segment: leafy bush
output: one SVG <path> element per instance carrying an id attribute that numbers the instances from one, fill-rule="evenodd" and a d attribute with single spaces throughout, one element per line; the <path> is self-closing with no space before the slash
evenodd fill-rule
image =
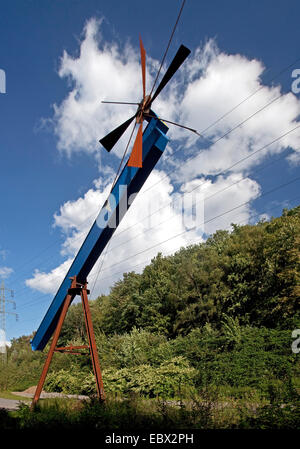
<path id="1" fill-rule="evenodd" d="M 241 420 L 240 427 L 243 428 L 268 429 L 280 429 L 299 430 L 300 426 L 300 396 L 294 388 L 292 383 L 289 379 L 283 386 L 279 386 L 269 385 L 268 392 L 269 402 L 268 404 L 258 408 L 255 414 L 246 416 Z"/>
<path id="2" fill-rule="evenodd" d="M 196 370 L 190 367 L 187 361 L 182 357 L 176 357 L 169 361 L 164 362 L 158 367 L 154 367 L 150 365 L 140 365 L 130 368 L 122 368 L 118 370 L 112 369 L 103 371 L 104 388 L 106 392 L 117 394 L 127 395 L 131 392 L 138 393 L 143 396 L 154 397 L 158 396 L 172 398 L 184 393 L 187 394 L 193 390 L 194 380 L 196 376 Z M 95 380 L 92 372 L 73 372 L 62 370 L 48 374 L 45 384 L 46 391 L 60 392 L 68 394 L 86 394 L 90 395 L 96 393 L 95 384 Z"/>
<path id="3" fill-rule="evenodd" d="M 159 253 L 141 274 L 128 273 L 114 285 L 108 295 L 103 295 L 90 303 L 105 388 L 107 392 L 122 398 L 135 394 L 142 397 L 160 398 L 162 420 L 176 420 L 180 414 L 182 422 L 190 422 L 191 416 L 182 401 L 178 414 L 169 409 L 166 398 L 189 398 L 197 392 L 218 390 L 219 398 L 228 403 L 233 402 L 230 413 L 225 414 L 218 424 L 223 425 L 230 414 L 236 427 L 239 419 L 235 400 L 255 404 L 256 412 L 252 416 L 247 407 L 241 421 L 241 426 L 269 428 L 295 427 L 299 419 L 297 398 L 282 394 L 282 388 L 291 378 L 299 388 L 300 369 L 299 355 L 291 352 L 291 330 L 300 327 L 299 299 L 300 293 L 299 253 L 300 249 L 300 206 L 290 211 L 284 211 L 282 216 L 253 226 L 233 226 L 233 232 L 218 231 L 203 243 L 183 248 L 172 256 L 164 257 Z M 0 389 L 21 390 L 37 384 L 46 354 L 31 351 L 29 344 L 30 337 L 22 337 L 13 341 L 8 353 L 8 363 L 0 369 Z M 45 385 L 46 390 L 74 394 L 95 394 L 95 383 L 90 359 L 55 353 Z M 61 333 L 60 344 L 84 344 L 86 337 L 81 304 L 71 306 Z M 104 419 L 108 416 L 117 422 L 126 409 L 125 404 L 118 416 L 116 402 L 109 408 L 87 406 L 82 413 L 89 417 L 98 412 Z M 195 400 L 194 408 L 198 413 L 195 425 L 215 426 L 215 418 L 204 423 L 205 407 L 215 401 L 209 392 L 209 399 Z M 133 419 L 134 409 L 133 402 L 127 412 Z M 214 407 L 210 406 L 207 413 L 213 414 Z M 55 414 L 54 408 L 49 413 Z"/>
<path id="4" fill-rule="evenodd" d="M 50 372 L 47 376 L 44 386 L 44 390 L 51 392 L 57 392 L 67 394 L 75 394 L 90 395 L 96 393 L 95 386 L 95 380 L 91 372 L 82 371 L 78 370 L 75 365 L 72 370 L 66 370 L 62 369 L 54 372 Z"/>

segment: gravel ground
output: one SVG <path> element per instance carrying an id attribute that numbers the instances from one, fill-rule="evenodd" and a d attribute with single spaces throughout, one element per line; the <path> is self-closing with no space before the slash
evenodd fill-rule
<path id="1" fill-rule="evenodd" d="M 60 393 L 52 393 L 42 392 L 40 396 L 41 399 L 50 398 L 72 398 L 81 400 L 86 399 L 88 399 L 88 396 L 80 395 L 71 395 Z M 13 392 L 11 393 L 17 396 L 19 396 L 17 395 L 24 397 L 33 398 L 34 394 L 34 393 L 23 391 L 25 392 Z"/>
<path id="2" fill-rule="evenodd" d="M 11 392 L 11 394 L 15 395 L 17 399 L 12 399 L 0 398 L 0 409 L 3 408 L 9 410 L 17 410 L 21 402 L 30 404 L 30 399 L 32 399 L 34 395 L 36 388 L 35 386 L 29 388 L 22 392 Z M 43 391 L 40 397 L 41 399 L 54 398 L 72 398 L 80 400 L 88 399 L 88 396 L 80 395 L 69 395 L 61 393 L 50 393 Z M 22 399 L 29 398 L 26 402 Z M 18 400 L 19 395 L 23 398 Z"/>

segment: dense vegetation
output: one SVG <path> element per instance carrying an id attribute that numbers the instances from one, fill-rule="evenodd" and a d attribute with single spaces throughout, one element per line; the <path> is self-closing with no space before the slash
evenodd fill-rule
<path id="1" fill-rule="evenodd" d="M 125 404 L 119 401 L 137 394 L 141 401 L 156 401 L 179 400 L 178 422 L 201 427 L 295 427 L 299 426 L 299 396 L 295 390 L 300 387 L 299 355 L 291 351 L 292 331 L 300 327 L 299 297 L 300 293 L 300 206 L 292 210 L 285 210 L 281 217 L 254 225 L 234 226 L 232 232 L 218 231 L 204 243 L 183 248 L 172 256 L 164 257 L 159 253 L 140 275 L 133 272 L 124 274 L 123 279 L 113 286 L 109 294 L 90 302 L 106 393 L 118 400 L 120 413 Z M 90 395 L 96 392 L 90 362 L 84 358 L 57 353 L 46 382 L 46 390 Z M 7 365 L 0 372 L 0 390 L 20 390 L 36 384 L 42 367 L 43 354 L 30 352 L 28 336 L 13 340 Z M 61 333 L 60 344 L 82 344 L 85 340 L 85 327 L 80 304 L 73 304 L 69 311 Z M 203 415 L 203 404 L 230 403 L 231 412 L 225 421 L 215 419 L 205 424 L 203 416 L 211 416 L 208 411 Z M 242 413 L 241 404 L 255 404 L 255 412 Z M 192 410 L 199 410 L 197 423 L 191 419 Z M 238 419 L 235 415 L 237 402 L 239 410 Z"/>

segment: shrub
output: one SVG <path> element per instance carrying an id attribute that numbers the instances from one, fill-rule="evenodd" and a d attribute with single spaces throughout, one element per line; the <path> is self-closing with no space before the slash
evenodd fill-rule
<path id="1" fill-rule="evenodd" d="M 131 392 L 138 393 L 143 396 L 153 397 L 160 396 L 172 398 L 182 394 L 187 394 L 193 390 L 194 380 L 196 377 L 196 370 L 189 366 L 188 362 L 181 356 L 164 362 L 158 367 L 154 367 L 150 365 L 140 365 L 136 367 L 118 369 L 108 369 L 103 371 L 104 391 L 115 394 L 123 394 L 127 395 Z M 69 394 L 86 394 L 90 395 L 96 393 L 94 375 L 90 372 L 72 372 L 64 370 L 59 370 L 61 371 L 49 373 L 45 383 L 45 390 L 59 392 Z"/>

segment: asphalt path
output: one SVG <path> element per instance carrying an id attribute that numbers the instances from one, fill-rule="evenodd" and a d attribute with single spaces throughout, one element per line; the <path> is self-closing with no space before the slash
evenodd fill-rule
<path id="1" fill-rule="evenodd" d="M 12 399 L 8 399 L 0 398 L 0 409 L 2 408 L 9 410 L 17 410 L 19 406 L 22 401 L 18 400 L 19 399 L 14 400 Z"/>
<path id="2" fill-rule="evenodd" d="M 8 399 L 0 398 L 0 409 L 3 408 L 9 410 L 17 410 L 19 406 L 22 402 L 29 404 L 31 403 L 31 398 L 33 398 L 33 394 L 29 393 L 22 392 L 20 393 L 16 392 L 12 393 L 16 395 L 16 399 Z M 68 395 L 60 393 L 48 393 L 42 392 L 40 397 L 42 398 L 40 399 L 51 398 L 58 398 L 56 397 L 65 398 L 73 398 L 81 400 L 86 399 L 87 401 L 88 397 L 87 396 L 81 395 Z M 21 400 L 17 398 L 18 394 L 22 396 Z M 28 398 L 28 401 L 23 400 L 24 397 Z"/>

